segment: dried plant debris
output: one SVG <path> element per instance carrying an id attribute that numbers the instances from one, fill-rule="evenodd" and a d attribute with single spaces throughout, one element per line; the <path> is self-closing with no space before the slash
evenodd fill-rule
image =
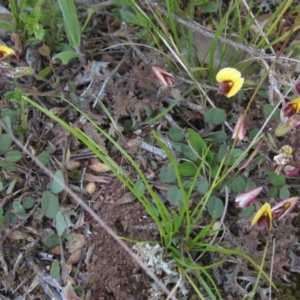
<path id="1" fill-rule="evenodd" d="M 265 248 L 268 243 L 268 247 L 264 263 L 264 270 L 269 276 L 272 271 L 272 279 L 275 284 L 282 282 L 286 282 L 290 283 L 289 277 L 292 272 L 299 272 L 300 268 L 299 259 L 296 249 L 300 248 L 295 244 L 297 229 L 292 225 L 291 218 L 280 222 L 277 227 L 272 229 L 269 233 L 250 226 L 248 221 L 241 219 L 233 225 L 226 229 L 221 245 L 226 248 L 233 249 L 238 249 L 242 252 L 250 256 L 258 265 L 262 264 Z M 211 258 L 214 262 L 222 260 L 226 262 L 220 267 L 214 268 L 213 275 L 218 285 L 223 286 L 225 292 L 233 296 L 248 295 L 256 282 L 257 278 L 258 272 L 247 260 L 235 257 L 230 258 L 226 256 L 215 254 L 211 254 Z M 268 281 L 261 275 L 258 288 L 259 299 L 269 299 L 270 290 Z"/>
<path id="2" fill-rule="evenodd" d="M 151 272 L 158 276 L 167 287 L 172 287 L 180 281 L 176 295 L 177 297 L 181 296 L 181 299 L 187 299 L 188 291 L 186 287 L 186 282 L 180 275 L 177 270 L 175 262 L 168 257 L 164 252 L 164 249 L 157 244 L 155 245 L 150 245 L 147 243 L 138 243 L 133 246 L 133 248 L 137 253 L 137 257 L 148 267 Z M 151 287 L 150 294 L 148 300 L 157 300 L 161 299 L 160 297 L 164 295 L 158 286 L 154 282 Z"/>

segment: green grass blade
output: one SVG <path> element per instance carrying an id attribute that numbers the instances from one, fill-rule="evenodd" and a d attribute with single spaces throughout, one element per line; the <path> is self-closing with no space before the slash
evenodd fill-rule
<path id="1" fill-rule="evenodd" d="M 68 40 L 71 46 L 77 50 L 78 50 L 81 42 L 80 28 L 76 9 L 74 2 L 74 0 L 58 0 L 59 5 L 63 15 L 64 25 Z"/>

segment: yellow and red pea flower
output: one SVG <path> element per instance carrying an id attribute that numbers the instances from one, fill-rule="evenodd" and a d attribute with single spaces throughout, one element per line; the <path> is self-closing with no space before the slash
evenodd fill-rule
<path id="1" fill-rule="evenodd" d="M 289 213 L 290 213 L 300 198 L 300 197 L 292 197 L 277 203 L 272 209 L 269 203 L 266 203 L 258 210 L 253 219 L 251 225 L 252 226 L 257 224 L 261 230 L 270 230 L 272 227 L 272 220 L 280 220 Z"/>
<path id="2" fill-rule="evenodd" d="M 0 45 L 0 60 L 2 60 L 11 55 L 15 54 L 15 51 L 12 49 L 4 45 Z"/>
<path id="3" fill-rule="evenodd" d="M 257 212 L 254 217 L 252 221 L 251 226 L 253 226 L 257 224 L 260 229 L 263 230 L 270 230 L 272 227 L 272 220 L 273 218 L 270 204 L 269 203 L 265 203 Z"/>
<path id="4" fill-rule="evenodd" d="M 299 113 L 300 109 L 300 98 L 297 98 L 287 103 L 281 108 L 280 113 L 280 118 L 283 123 L 285 123 Z"/>
<path id="5" fill-rule="evenodd" d="M 290 212 L 296 204 L 300 198 L 298 197 L 293 197 L 282 201 L 277 204 L 271 209 L 273 218 L 274 219 L 280 220 Z"/>
<path id="6" fill-rule="evenodd" d="M 229 68 L 224 68 L 219 71 L 216 76 L 216 79 L 218 83 L 220 83 L 218 90 L 218 93 L 223 94 L 224 94 L 229 98 L 237 94 L 238 92 L 242 87 L 244 83 L 244 79 L 245 78 L 241 77 L 241 74 L 237 69 L 228 67 Z"/>

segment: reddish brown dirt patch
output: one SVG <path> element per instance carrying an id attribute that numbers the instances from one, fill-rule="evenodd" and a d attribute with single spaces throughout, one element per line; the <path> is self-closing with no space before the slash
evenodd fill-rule
<path id="1" fill-rule="evenodd" d="M 110 299 L 116 299 L 125 300 L 136 299 L 140 300 L 149 298 L 147 296 L 150 285 L 150 281 L 147 275 L 145 275 L 133 260 L 106 232 L 94 220 L 90 220 L 92 234 L 89 241 L 89 245 L 95 244 L 95 249 L 89 263 L 86 267 L 87 275 L 84 285 L 85 290 L 90 289 L 92 294 L 91 299 L 103 300 Z M 138 228 L 151 223 L 151 218 L 147 216 L 143 207 L 136 200 L 131 203 L 118 205 L 114 205 L 122 194 L 118 195 L 118 191 L 125 191 L 119 183 L 119 189 L 115 188 L 118 184 L 115 180 L 110 187 L 110 191 L 115 191 L 110 195 L 115 197 L 112 201 L 106 200 L 111 197 L 106 197 L 99 216 L 120 236 L 140 241 L 147 241 L 156 239 L 149 230 L 142 230 Z M 129 248 L 134 245 L 128 243 Z"/>

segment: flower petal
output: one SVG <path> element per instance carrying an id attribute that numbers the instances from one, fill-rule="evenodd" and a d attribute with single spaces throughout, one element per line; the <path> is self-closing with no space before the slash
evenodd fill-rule
<path id="1" fill-rule="evenodd" d="M 174 76 L 170 73 L 166 71 L 165 70 L 155 66 L 153 66 L 152 69 L 155 75 L 163 86 L 165 87 L 169 87 L 174 86 L 175 82 L 175 80 Z"/>
<path id="2" fill-rule="evenodd" d="M 296 84 L 295 87 L 296 90 L 299 95 L 300 93 L 300 82 Z"/>
<path id="3" fill-rule="evenodd" d="M 300 198 L 298 197 L 294 197 L 287 199 L 276 204 L 272 209 L 272 215 L 274 219 L 276 219 L 280 220 L 290 212 L 293 208 Z"/>
<path id="4" fill-rule="evenodd" d="M 4 45 L 0 45 L 0 59 L 3 58 L 4 58 L 15 53 L 14 50 Z"/>
<path id="5" fill-rule="evenodd" d="M 286 165 L 284 168 L 284 172 L 286 176 L 291 177 L 295 177 L 297 176 L 299 172 L 299 168 L 289 165 Z"/>
<path id="6" fill-rule="evenodd" d="M 241 74 L 237 69 L 228 67 L 229 68 L 224 68 L 219 71 L 216 76 L 216 81 L 220 83 L 228 81 L 233 81 L 237 80 L 241 78 Z"/>
<path id="7" fill-rule="evenodd" d="M 257 197 L 261 192 L 263 189 L 263 187 L 260 187 L 253 189 L 237 195 L 236 199 L 235 200 L 236 207 L 245 208 L 252 204 Z"/>
<path id="8" fill-rule="evenodd" d="M 229 98 L 233 96 L 238 93 L 238 92 L 242 87 L 244 83 L 244 78 L 240 78 L 235 80 L 234 79 L 234 83 L 231 88 L 229 92 L 226 96 Z"/>
<path id="9" fill-rule="evenodd" d="M 254 224 L 261 223 L 261 224 L 265 223 L 266 220 L 267 222 L 267 228 L 270 229 L 272 228 L 272 216 L 271 207 L 269 203 L 265 203 L 257 212 L 252 221 L 251 226 L 256 225 Z M 261 225 L 260 228 L 262 227 Z"/>
<path id="10" fill-rule="evenodd" d="M 241 114 L 237 120 L 237 121 L 234 127 L 233 133 L 231 138 L 234 139 L 237 137 L 239 141 L 240 141 L 244 140 L 246 132 L 245 127 L 243 120 L 243 114 Z"/>

